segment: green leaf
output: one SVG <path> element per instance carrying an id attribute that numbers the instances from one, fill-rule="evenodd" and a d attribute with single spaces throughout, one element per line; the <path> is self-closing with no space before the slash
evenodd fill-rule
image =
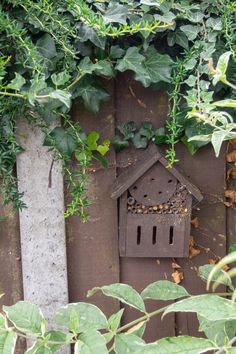
<path id="1" fill-rule="evenodd" d="M 125 52 L 126 51 L 119 46 L 117 45 L 113 45 L 115 46 L 111 46 L 110 49 L 110 55 L 112 59 L 120 59 L 123 55 L 124 57 Z"/>
<path id="2" fill-rule="evenodd" d="M 50 135 L 53 139 L 55 146 L 58 150 L 59 152 L 68 156 L 72 156 L 71 155 L 75 150 L 77 146 L 77 142 L 73 132 L 70 128 L 66 129 L 65 129 L 61 127 L 57 127 L 53 129 L 53 130 L 50 134 Z M 44 145 L 49 146 L 51 146 L 51 142 L 46 141 L 45 139 Z"/>
<path id="3" fill-rule="evenodd" d="M 196 39 L 201 30 L 201 27 L 197 25 L 184 25 L 180 27 L 180 29 L 188 38 L 188 40 L 192 41 Z"/>
<path id="4" fill-rule="evenodd" d="M 141 125 L 141 127 L 139 131 L 139 134 L 145 137 L 149 140 L 153 137 L 154 134 L 153 127 L 152 123 L 148 122 L 142 122 Z"/>
<path id="5" fill-rule="evenodd" d="M 230 245 L 229 250 L 228 252 L 231 253 L 236 251 L 236 243 L 234 243 Z"/>
<path id="6" fill-rule="evenodd" d="M 229 275 L 223 269 L 219 269 L 214 275 L 212 279 L 213 282 L 219 282 L 219 284 L 222 284 L 229 287 L 233 290 L 234 289 L 232 283 L 232 281 Z M 199 274 L 201 278 L 207 281 L 208 278 L 210 273 L 214 267 L 214 265 L 203 265 L 205 266 L 200 266 L 198 270 L 199 270 Z"/>
<path id="7" fill-rule="evenodd" d="M 228 320 L 228 321 L 232 320 L 236 320 L 236 305 L 232 303 L 232 301 L 222 298 L 216 295 L 199 295 L 201 296 L 196 296 L 182 300 L 172 305 L 165 310 L 164 315 L 173 312 L 194 312 L 210 321 Z"/>
<path id="8" fill-rule="evenodd" d="M 139 350 L 143 349 L 145 347 L 145 343 L 142 339 L 137 336 L 133 334 L 117 334 L 115 338 L 115 350 L 116 354 L 126 354 L 135 353 L 135 354 L 139 352 Z"/>
<path id="9" fill-rule="evenodd" d="M 68 92 L 61 90 L 56 90 L 52 92 L 50 92 L 49 96 L 54 99 L 56 99 L 63 103 L 68 108 L 72 107 L 71 106 L 71 94 Z"/>
<path id="10" fill-rule="evenodd" d="M 136 130 L 136 125 L 134 121 L 129 121 L 131 122 L 124 123 L 121 125 L 117 126 L 117 129 L 123 134 L 124 138 L 124 139 L 128 140 L 133 138 L 134 137 L 134 133 Z"/>
<path id="11" fill-rule="evenodd" d="M 64 72 L 56 73 L 52 74 L 51 78 L 53 82 L 56 86 L 62 86 L 70 80 L 71 76 L 67 71 L 62 71 Z"/>
<path id="12" fill-rule="evenodd" d="M 103 88 L 99 85 L 89 80 L 83 80 L 85 81 L 81 82 L 75 93 L 76 98 L 77 96 L 82 97 L 85 107 L 90 111 L 95 114 L 99 111 L 100 105 L 102 102 L 107 101 L 110 96 L 104 88 Z"/>
<path id="13" fill-rule="evenodd" d="M 75 354 L 108 354 L 108 350 L 107 350 L 105 338 L 98 332 L 94 330 L 90 330 L 80 335 L 78 340 L 76 344 L 75 345 Z"/>
<path id="14" fill-rule="evenodd" d="M 102 156 L 105 156 L 109 150 L 110 141 L 109 140 L 105 140 L 102 145 L 98 145 L 97 150 Z"/>
<path id="15" fill-rule="evenodd" d="M 54 40 L 50 35 L 46 33 L 37 41 L 36 45 L 38 49 L 38 50 L 45 58 L 50 59 L 54 58 L 57 54 L 56 48 Z"/>
<path id="16" fill-rule="evenodd" d="M 104 13 L 103 17 L 104 21 L 106 24 L 111 23 L 118 23 L 125 24 L 128 13 L 128 7 L 120 4 L 114 1 L 110 1 L 109 4 L 107 11 Z"/>
<path id="17" fill-rule="evenodd" d="M 96 46 L 102 49 L 105 49 L 106 39 L 106 37 L 104 36 L 99 36 L 96 30 L 95 30 L 84 23 L 85 24 L 81 24 L 78 31 L 78 36 L 80 40 L 80 41 L 85 42 L 88 40 L 89 40 Z"/>
<path id="18" fill-rule="evenodd" d="M 114 332 L 119 328 L 122 316 L 123 316 L 124 310 L 125 309 L 122 309 L 120 310 L 116 313 L 112 315 L 111 316 L 108 321 L 109 329 Z"/>
<path id="19" fill-rule="evenodd" d="M 159 145 L 165 143 L 167 138 L 165 133 L 165 129 L 164 128 L 160 128 L 155 131 L 154 136 L 152 139 L 153 143 L 157 145 Z"/>
<path id="20" fill-rule="evenodd" d="M 215 85 L 220 81 L 224 83 L 227 81 L 226 76 L 226 74 L 230 57 L 233 54 L 229 51 L 221 55 L 219 59 L 217 64 L 216 71 L 214 74 L 213 83 Z"/>
<path id="21" fill-rule="evenodd" d="M 97 142 L 100 136 L 100 135 L 97 131 L 93 131 L 89 133 L 87 137 L 87 144 L 90 150 L 97 150 Z"/>
<path id="22" fill-rule="evenodd" d="M 154 343 L 146 345 L 143 349 L 138 350 L 135 354 L 151 354 L 149 353 L 156 354 L 199 354 L 209 352 L 209 351 L 218 349 L 217 345 L 208 339 L 198 338 L 187 336 L 180 336 L 176 337 L 172 337 L 166 338 L 161 339 Z"/>
<path id="23" fill-rule="evenodd" d="M 13 90 L 19 91 L 26 82 L 26 81 L 23 76 L 18 73 L 15 73 L 15 77 L 7 86 L 7 88 L 9 88 Z"/>
<path id="24" fill-rule="evenodd" d="M 221 107 L 236 108 L 236 100 L 231 99 L 227 99 L 225 100 L 217 101 L 212 104 L 216 105 L 214 106 Z"/>
<path id="25" fill-rule="evenodd" d="M 53 354 L 56 352 L 54 351 L 53 351 L 40 340 L 39 341 L 35 343 L 32 347 L 27 350 L 25 354 Z"/>
<path id="26" fill-rule="evenodd" d="M 123 150 L 124 149 L 129 147 L 129 142 L 126 140 L 125 140 L 118 135 L 117 135 L 113 138 L 112 143 L 116 152 L 119 152 Z"/>
<path id="27" fill-rule="evenodd" d="M 200 324 L 199 331 L 203 331 L 208 339 L 214 341 L 217 345 L 222 346 L 231 339 L 235 336 L 236 330 L 236 321 L 214 321 L 216 322 L 209 321 L 205 318 L 198 316 L 199 324 Z"/>
<path id="28" fill-rule="evenodd" d="M 80 62 L 78 66 L 78 70 L 83 74 L 91 74 L 97 69 L 102 69 L 102 65 L 101 67 L 97 61 L 97 63 L 93 63 L 90 59 L 89 57 L 84 57 Z"/>
<path id="29" fill-rule="evenodd" d="M 148 139 L 144 136 L 141 135 L 139 131 L 138 133 L 135 134 L 132 140 L 132 141 L 134 145 L 137 149 L 146 148 L 148 145 Z"/>
<path id="30" fill-rule="evenodd" d="M 0 354 L 12 354 L 15 352 L 15 348 L 17 337 L 16 333 L 14 331 L 10 330 L 2 331 L 1 329 L 0 334 Z"/>
<path id="31" fill-rule="evenodd" d="M 45 336 L 49 342 L 56 342 L 52 344 L 48 343 L 46 343 L 47 347 L 53 352 L 51 353 L 56 353 L 61 348 L 65 345 L 70 343 L 73 338 L 74 334 L 72 333 L 66 333 L 59 331 L 52 330 L 52 331 L 47 332 L 46 331 Z M 55 343 L 58 342 L 58 344 Z M 62 344 L 63 343 L 65 344 Z"/>
<path id="32" fill-rule="evenodd" d="M 92 329 L 96 330 L 103 329 L 108 329 L 108 324 L 106 318 L 102 311 L 94 305 L 86 303 L 81 302 L 79 303 L 70 304 L 66 306 L 59 309 L 56 314 L 55 319 L 56 323 L 69 329 L 71 328 L 71 325 L 73 325 L 72 320 L 73 315 L 72 314 L 76 313 L 78 317 L 78 322 L 79 326 L 78 328 L 78 332 L 84 332 L 88 331 Z"/>
<path id="33" fill-rule="evenodd" d="M 214 267 L 211 271 L 208 278 L 207 283 L 207 288 L 209 288 L 211 282 L 215 274 L 226 265 L 230 264 L 236 261 L 236 252 L 232 252 L 219 261 Z"/>
<path id="34" fill-rule="evenodd" d="M 145 58 L 144 56 L 139 53 L 139 49 L 136 47 L 130 47 L 127 51 L 125 55 L 122 59 L 118 60 L 116 67 L 117 70 L 123 72 L 127 70 L 129 70 L 133 71 L 138 74 L 139 74 L 145 71 L 145 70 L 142 64 L 144 62 Z"/>
<path id="35" fill-rule="evenodd" d="M 109 77 L 114 77 L 115 75 L 114 67 L 110 61 L 103 59 L 105 60 L 101 60 L 97 63 L 99 67 L 96 70 L 95 68 L 95 73 L 99 75 L 101 75 Z"/>
<path id="36" fill-rule="evenodd" d="M 189 47 L 188 40 L 187 36 L 182 31 L 178 30 L 174 31 L 176 32 L 169 32 L 167 37 L 168 45 L 171 47 L 177 44 L 184 48 L 184 49 L 188 50 Z"/>
<path id="37" fill-rule="evenodd" d="M 165 280 L 161 281 L 158 281 L 151 284 L 145 288 L 141 294 L 142 298 L 144 299 L 163 300 L 165 301 L 178 299 L 184 297 L 189 296 L 189 294 L 185 289 L 185 288 L 172 282 Z"/>
<path id="38" fill-rule="evenodd" d="M 9 320 L 13 323 L 16 328 L 22 332 L 27 334 L 42 335 L 42 327 L 45 322 L 43 315 L 40 310 L 36 305 L 31 303 L 27 301 L 18 301 L 15 305 L 11 306 L 3 306 L 3 310 Z"/>
<path id="39" fill-rule="evenodd" d="M 99 291 L 102 291 L 103 294 L 111 297 L 116 298 L 122 302 L 141 311 L 141 312 L 145 312 L 145 306 L 143 301 L 141 297 L 137 291 L 130 286 L 126 284 L 122 284 L 116 283 L 118 284 L 114 284 L 101 287 L 96 287 L 89 291 L 87 296 L 89 297 L 92 296 Z"/>
<path id="40" fill-rule="evenodd" d="M 228 134 L 228 131 L 224 131 L 225 130 L 221 131 L 215 131 L 212 133 L 211 142 L 213 146 L 215 153 L 216 157 L 218 157 L 220 153 L 221 147 L 224 141 Z"/>
<path id="41" fill-rule="evenodd" d="M 47 89 L 47 85 L 45 81 L 45 76 L 41 76 L 40 78 L 36 77 L 31 80 L 31 85 L 29 90 L 28 95 L 29 102 L 33 105 L 36 98 L 37 94 L 44 90 L 46 87 Z"/>

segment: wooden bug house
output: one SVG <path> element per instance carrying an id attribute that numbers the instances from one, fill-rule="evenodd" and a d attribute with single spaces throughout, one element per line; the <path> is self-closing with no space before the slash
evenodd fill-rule
<path id="1" fill-rule="evenodd" d="M 192 200 L 202 201 L 203 197 L 199 189 L 195 186 L 174 167 L 167 168 L 168 162 L 161 154 L 154 145 L 145 151 L 142 159 L 118 176 L 112 188 L 112 192 L 111 196 L 114 200 L 119 198 L 119 242 L 120 256 L 129 257 L 187 257 L 189 250 L 189 243 L 191 220 Z"/>

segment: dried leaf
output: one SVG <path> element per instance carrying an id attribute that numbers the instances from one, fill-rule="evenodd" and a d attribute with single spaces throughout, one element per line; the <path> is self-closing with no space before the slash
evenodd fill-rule
<path id="1" fill-rule="evenodd" d="M 195 217 L 195 218 L 191 220 L 191 224 L 194 228 L 198 228 L 199 226 L 199 222 L 198 217 Z"/>
<path id="2" fill-rule="evenodd" d="M 236 179 L 236 168 L 230 168 L 227 172 L 227 181 L 230 177 L 232 179 Z"/>
<path id="3" fill-rule="evenodd" d="M 226 158 L 227 162 L 235 162 L 236 160 L 236 150 L 234 150 L 226 154 Z"/>
<path id="4" fill-rule="evenodd" d="M 224 205 L 227 207 L 231 207 L 233 205 L 232 202 L 224 202 Z"/>
<path id="5" fill-rule="evenodd" d="M 172 262 L 172 269 L 179 269 L 182 267 L 180 265 L 175 262 Z"/>
<path id="6" fill-rule="evenodd" d="M 181 283 L 181 282 L 184 278 L 183 272 L 175 271 L 176 272 L 172 273 L 172 277 L 175 283 L 177 284 Z"/>
<path id="7" fill-rule="evenodd" d="M 226 272 L 231 268 L 227 265 L 225 265 L 222 267 L 222 271 L 223 270 Z"/>
<path id="8" fill-rule="evenodd" d="M 189 255 L 189 259 L 191 259 L 199 255 L 201 252 L 199 249 L 192 247 L 190 250 Z"/>
<path id="9" fill-rule="evenodd" d="M 216 264 L 217 260 L 213 259 L 209 259 L 208 262 L 209 264 L 214 265 Z"/>
<path id="10" fill-rule="evenodd" d="M 234 190 L 226 190 L 225 193 L 225 197 L 230 199 L 232 203 L 236 203 L 236 191 Z"/>

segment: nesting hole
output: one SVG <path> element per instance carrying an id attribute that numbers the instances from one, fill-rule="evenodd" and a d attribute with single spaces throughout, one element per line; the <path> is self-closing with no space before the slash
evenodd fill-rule
<path id="1" fill-rule="evenodd" d="M 170 184 L 174 181 L 171 179 L 167 182 Z"/>
<path id="2" fill-rule="evenodd" d="M 141 241 L 141 226 L 138 226 L 137 229 L 137 245 L 140 245 Z"/>
<path id="3" fill-rule="evenodd" d="M 157 241 L 157 227 L 155 226 L 153 227 L 152 240 L 152 244 L 155 245 Z"/>
<path id="4" fill-rule="evenodd" d="M 169 232 L 169 244 L 172 245 L 173 245 L 174 237 L 174 228 L 175 227 L 171 226 Z"/>

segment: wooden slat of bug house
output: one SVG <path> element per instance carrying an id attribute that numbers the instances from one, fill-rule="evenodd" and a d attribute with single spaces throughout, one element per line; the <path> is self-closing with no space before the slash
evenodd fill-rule
<path id="1" fill-rule="evenodd" d="M 196 244 L 193 250 L 190 249 L 190 257 L 200 251 L 200 254 L 190 259 L 177 260 L 177 262 L 182 268 L 178 270 L 183 273 L 184 278 L 181 284 L 186 287 L 191 294 L 200 294 L 206 292 L 206 285 L 199 277 L 197 273 L 198 267 L 218 260 L 218 257 L 223 257 L 226 253 L 226 216 L 225 207 L 223 203 L 224 199 L 225 175 L 225 158 L 224 151 L 218 159 L 215 158 L 213 150 L 211 146 L 204 147 L 193 157 L 189 154 L 183 146 L 179 146 L 178 156 L 181 166 L 195 184 L 200 187 L 204 197 L 203 201 L 195 206 L 193 210 L 193 220 L 196 216 L 195 223 L 195 227 L 192 225 L 192 235 Z M 182 314 L 178 313 L 176 316 L 176 322 L 177 334 L 185 334 L 198 336 L 202 334 L 198 330 L 199 326 L 195 315 L 189 314 Z"/>
<path id="2" fill-rule="evenodd" d="M 165 95 L 159 92 L 144 88 L 136 82 L 135 82 L 127 75 L 120 75 L 116 82 L 116 126 L 133 120 L 139 127 L 142 121 L 148 121 L 153 123 L 156 128 L 163 126 L 168 108 L 168 103 Z M 135 287 L 138 291 L 142 291 L 147 285 L 158 280 L 170 278 L 171 268 L 171 259 L 163 259 L 160 261 L 154 258 L 145 258 L 141 259 L 135 258 L 122 258 L 120 262 L 121 282 L 129 284 Z M 170 315 L 168 320 L 161 321 L 160 317 L 156 317 L 148 323 L 146 334 L 147 341 L 153 341 L 160 337 L 173 335 L 175 331 L 175 319 L 174 315 Z M 132 148 L 117 154 L 118 173 L 121 173 L 125 167 L 129 167 L 137 161 L 145 151 Z M 137 317 L 137 313 L 130 309 L 125 314 L 125 323 Z M 163 306 L 163 302 L 152 302 L 147 302 L 149 311 L 155 310 L 159 307 Z"/>
<path id="3" fill-rule="evenodd" d="M 67 241 L 69 277 L 69 290 L 70 302 L 85 301 L 89 301 L 96 304 L 108 314 L 114 313 L 119 307 L 118 301 L 100 294 L 97 294 L 90 299 L 86 298 L 87 291 L 96 286 L 100 286 L 119 282 L 118 232 L 117 223 L 117 203 L 110 198 L 110 194 L 109 185 L 115 181 L 116 176 L 115 157 L 115 153 L 109 153 L 109 169 L 102 168 L 99 164 L 94 166 L 94 170 L 90 171 L 89 176 L 90 180 L 89 185 L 89 196 L 91 203 L 89 210 L 90 218 L 87 224 L 82 224 L 77 216 L 68 219 L 66 224 L 67 226 Z M 105 138 L 112 139 L 115 129 L 113 100 L 112 97 L 107 103 L 103 104 L 99 112 L 96 116 L 79 107 L 78 109 L 79 104 L 75 106 L 72 114 L 74 119 L 79 121 L 84 130 L 88 132 L 96 129 L 101 135 L 101 139 Z M 108 88 L 113 96 L 113 88 L 112 84 Z"/>

